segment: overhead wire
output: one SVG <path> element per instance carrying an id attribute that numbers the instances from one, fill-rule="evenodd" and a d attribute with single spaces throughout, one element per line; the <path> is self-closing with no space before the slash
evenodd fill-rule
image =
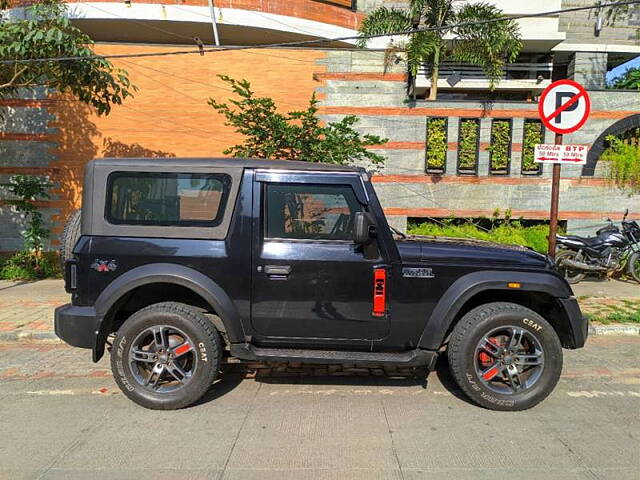
<path id="1" fill-rule="evenodd" d="M 464 22 L 452 25 L 420 28 L 376 34 L 350 35 L 331 38 L 325 37 L 307 40 L 250 45 L 224 46 L 204 49 L 163 52 L 154 52 L 131 54 L 94 55 L 78 56 L 52 57 L 23 59 L 0 60 L 0 64 L 30 63 L 72 61 L 84 61 L 98 59 L 134 58 L 195 54 L 233 50 L 249 50 L 271 48 L 297 47 L 311 45 L 316 45 L 329 42 L 343 42 L 351 40 L 366 40 L 376 38 L 404 36 L 425 32 L 445 30 L 454 30 L 459 28 L 503 22 L 509 20 L 518 20 L 543 17 L 567 13 L 613 7 L 636 5 L 640 4 L 640 0 L 626 0 L 628 1 L 601 3 L 594 5 L 572 7 L 535 13 L 504 16 L 496 18 Z"/>

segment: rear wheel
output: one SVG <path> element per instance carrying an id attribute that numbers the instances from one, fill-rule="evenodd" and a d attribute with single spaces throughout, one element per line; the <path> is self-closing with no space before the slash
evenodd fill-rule
<path id="1" fill-rule="evenodd" d="M 570 267 L 565 264 L 565 260 L 582 261 L 582 255 L 581 253 L 569 250 L 564 250 L 557 253 L 555 259 L 556 270 L 571 284 L 575 284 L 583 280 L 585 276 L 585 273 Z"/>
<path id="2" fill-rule="evenodd" d="M 479 306 L 466 314 L 455 327 L 448 346 L 448 357 L 452 373 L 461 389 L 476 403 L 488 409 L 515 411 L 533 407 L 549 395 L 557 383 L 562 369 L 562 350 L 558 336 L 549 323 L 535 312 L 518 304 L 498 302 Z"/>
<path id="3" fill-rule="evenodd" d="M 188 406 L 200 399 L 211 386 L 219 371 L 222 348 L 220 337 L 214 326 L 199 312 L 188 305 L 171 302 L 153 304 L 133 314 L 118 331 L 114 341 L 111 359 L 112 370 L 116 381 L 125 395 L 138 404 L 151 409 L 176 409 Z"/>
<path id="4" fill-rule="evenodd" d="M 640 283 L 640 252 L 634 252 L 630 257 L 628 263 L 628 267 L 627 267 L 629 275 L 633 277 L 636 282 Z"/>

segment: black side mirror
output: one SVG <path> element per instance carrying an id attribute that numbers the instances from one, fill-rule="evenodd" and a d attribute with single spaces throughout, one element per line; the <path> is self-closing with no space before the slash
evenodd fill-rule
<path id="1" fill-rule="evenodd" d="M 375 230 L 374 224 L 372 220 L 369 215 L 364 212 L 356 212 L 354 216 L 353 239 L 356 244 L 365 244 L 369 243 Z"/>
<path id="2" fill-rule="evenodd" d="M 627 215 L 628 217 L 629 209 L 627 208 L 626 207 L 625 212 L 623 218 L 623 220 L 626 220 Z"/>

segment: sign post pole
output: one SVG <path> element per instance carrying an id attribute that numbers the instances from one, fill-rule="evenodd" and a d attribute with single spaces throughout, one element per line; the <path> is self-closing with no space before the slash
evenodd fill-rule
<path id="1" fill-rule="evenodd" d="M 571 145 L 563 146 L 563 135 L 575 132 L 582 127 L 589 117 L 591 105 L 588 93 L 583 86 L 572 80 L 565 79 L 554 82 L 543 91 L 538 102 L 538 109 L 539 115 L 544 125 L 556 134 L 554 145 L 538 144 L 535 148 L 535 161 L 539 163 L 553 163 L 550 215 L 550 222 L 548 242 L 548 255 L 554 259 L 557 240 L 560 176 L 562 163 L 581 164 L 586 163 L 587 147 L 578 145 Z"/>
<path id="2" fill-rule="evenodd" d="M 561 164 L 555 162 L 553 165 L 551 197 L 550 218 L 550 222 L 548 244 L 548 255 L 553 258 L 555 258 L 558 217 L 559 191 Z M 563 135 L 556 132 L 554 145 L 562 145 L 563 141 Z"/>

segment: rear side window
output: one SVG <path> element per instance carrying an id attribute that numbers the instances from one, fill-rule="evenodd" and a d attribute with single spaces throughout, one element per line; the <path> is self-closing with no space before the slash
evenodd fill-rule
<path id="1" fill-rule="evenodd" d="M 266 219 L 265 238 L 272 238 L 308 240 L 330 240 L 353 241 L 353 230 L 354 214 L 362 209 L 351 187 L 347 185 L 280 184 L 267 184 L 266 191 Z"/>
<path id="2" fill-rule="evenodd" d="M 218 226 L 222 220 L 231 182 L 229 175 L 219 174 L 195 174 L 132 172 L 117 172 L 109 175 L 107 187 L 106 218 L 113 224 L 163 226 Z"/>

